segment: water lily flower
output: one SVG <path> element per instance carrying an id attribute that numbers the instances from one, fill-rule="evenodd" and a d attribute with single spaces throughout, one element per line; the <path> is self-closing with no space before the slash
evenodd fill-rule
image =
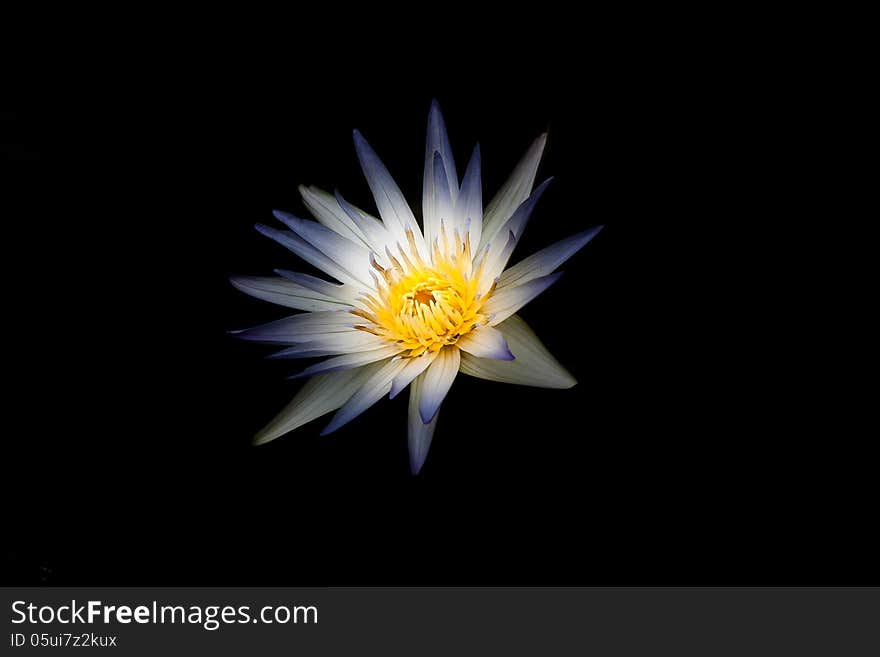
<path id="1" fill-rule="evenodd" d="M 356 152 L 378 209 L 379 219 L 347 202 L 338 192 L 332 195 L 314 187 L 299 187 L 304 203 L 316 222 L 278 211 L 273 214 L 288 230 L 257 224 L 257 229 L 335 280 L 279 269 L 276 277 L 234 276 L 231 284 L 251 296 L 304 312 L 235 333 L 245 339 L 285 346 L 274 358 L 330 357 L 307 367 L 293 378 L 310 377 L 289 404 L 254 438 L 257 444 L 268 442 L 332 411 L 336 411 L 322 435 L 344 426 L 386 395 L 393 398 L 409 387 L 408 445 L 412 472 L 417 474 L 427 457 L 442 403 L 459 372 L 493 381 L 548 388 L 569 388 L 576 383 L 516 312 L 559 278 L 555 270 L 594 237 L 602 227 L 594 227 L 545 248 L 508 268 L 508 262 L 549 179 L 532 189 L 547 135 L 536 139 L 502 188 L 484 209 L 482 196 L 480 148 L 476 145 L 460 183 L 441 111 L 435 100 L 429 112 L 423 186 L 421 225 L 385 166 L 358 130 L 353 133 Z"/>

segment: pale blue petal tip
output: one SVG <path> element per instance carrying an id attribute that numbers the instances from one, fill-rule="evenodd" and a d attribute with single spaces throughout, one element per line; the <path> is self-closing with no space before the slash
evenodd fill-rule
<path id="1" fill-rule="evenodd" d="M 425 407 L 420 403 L 419 412 L 423 424 L 430 424 L 430 423 L 439 410 L 439 406 L 429 417 L 426 418 L 426 414 L 430 409 Z"/>
<path id="2" fill-rule="evenodd" d="M 303 225 L 304 220 L 287 212 L 277 210 L 273 210 L 273 216 L 290 228 L 295 230 L 297 226 Z"/>
<path id="3" fill-rule="evenodd" d="M 586 230 L 581 234 L 582 238 L 586 239 L 587 242 L 596 236 L 604 227 L 604 225 L 599 225 Z"/>
<path id="4" fill-rule="evenodd" d="M 536 188 L 533 190 L 532 195 L 538 195 L 542 193 L 550 183 L 555 179 L 552 175 L 545 180 Z"/>
<path id="5" fill-rule="evenodd" d="M 411 474 L 415 476 L 419 474 L 426 460 L 427 454 L 420 454 L 413 458 L 410 459 Z"/>
<path id="6" fill-rule="evenodd" d="M 325 436 L 335 431 L 339 428 L 336 424 L 335 419 L 327 425 L 322 430 L 319 435 L 321 436 Z"/>
<path id="7" fill-rule="evenodd" d="M 469 163 L 468 168 L 474 167 L 475 174 L 479 174 L 481 169 L 481 152 L 479 143 L 477 143 L 472 151 L 471 160 Z"/>

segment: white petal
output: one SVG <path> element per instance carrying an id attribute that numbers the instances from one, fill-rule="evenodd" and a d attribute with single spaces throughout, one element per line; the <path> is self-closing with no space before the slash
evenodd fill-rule
<path id="1" fill-rule="evenodd" d="M 481 295 L 485 294 L 499 276 L 510 257 L 517 243 L 516 237 L 512 231 L 508 231 L 507 238 L 503 243 L 499 234 L 491 244 L 480 260 L 482 260 L 481 275 L 478 285 L 478 290 Z"/>
<path id="2" fill-rule="evenodd" d="M 546 133 L 535 140 L 510 177 L 486 208 L 483 217 L 483 232 L 480 245 L 481 247 L 492 240 L 505 223 L 524 200 L 530 195 L 539 163 L 543 152 L 547 137 Z"/>
<path id="3" fill-rule="evenodd" d="M 524 231 L 526 225 L 538 201 L 550 183 L 554 179 L 550 177 L 540 184 L 516 209 L 508 221 L 502 227 L 501 233 L 508 231 L 513 232 L 517 239 L 520 239 Z"/>
<path id="4" fill-rule="evenodd" d="M 387 340 L 367 332 L 353 329 L 329 333 L 297 336 L 294 345 L 271 355 L 270 358 L 302 358 L 353 353 L 378 349 L 389 344 Z"/>
<path id="5" fill-rule="evenodd" d="M 419 356 L 409 359 L 405 368 L 397 375 L 393 381 L 389 396 L 392 400 L 433 362 L 438 352 L 427 351 Z"/>
<path id="6" fill-rule="evenodd" d="M 368 215 L 346 201 L 337 190 L 334 199 L 343 212 L 353 221 L 365 237 L 366 245 L 376 253 L 382 254 L 386 247 L 393 242 L 391 234 L 382 222 Z"/>
<path id="7" fill-rule="evenodd" d="M 381 364 L 374 364 L 359 369 L 334 372 L 314 377 L 303 386 L 288 405 L 254 437 L 254 443 L 261 444 L 270 441 L 310 421 L 342 406 L 369 377 L 380 368 Z"/>
<path id="8" fill-rule="evenodd" d="M 367 379 L 360 388 L 340 409 L 321 433 L 321 435 L 326 435 L 336 430 L 356 417 L 366 410 L 389 392 L 392 380 L 405 364 L 405 359 L 393 360 L 384 361 L 380 369 Z"/>
<path id="9" fill-rule="evenodd" d="M 433 419 L 450 388 L 459 370 L 460 356 L 458 347 L 451 346 L 442 348 L 435 359 L 427 369 L 424 374 L 419 410 L 424 423 L 428 423 Z"/>
<path id="10" fill-rule="evenodd" d="M 518 241 L 522 235 L 535 206 L 552 179 L 548 178 L 520 205 L 489 245 L 488 251 L 485 257 L 486 264 L 483 268 L 482 278 L 480 286 L 481 292 L 489 287 L 489 283 L 499 276 L 506 266 Z"/>
<path id="11" fill-rule="evenodd" d="M 321 223 L 344 237 L 367 246 L 364 235 L 350 218 L 342 211 L 333 195 L 314 186 L 307 187 L 300 185 L 299 190 L 306 206 L 314 217 Z"/>
<path id="12" fill-rule="evenodd" d="M 327 372 L 355 368 L 389 358 L 403 351 L 398 345 L 391 344 L 372 350 L 346 354 L 328 359 L 307 368 L 300 373 L 288 378 L 301 378 Z"/>
<path id="13" fill-rule="evenodd" d="M 373 194 L 380 215 L 386 227 L 391 231 L 394 238 L 405 244 L 405 229 L 410 228 L 421 238 L 421 233 L 410 208 L 400 190 L 384 165 L 359 131 L 355 130 L 353 134 L 358 157 L 369 186 Z"/>
<path id="14" fill-rule="evenodd" d="M 551 273 L 586 244 L 601 230 L 603 226 L 598 226 L 560 241 L 533 254 L 502 273 L 498 283 L 498 288 L 519 285 Z"/>
<path id="15" fill-rule="evenodd" d="M 513 360 L 514 358 L 502 333 L 494 328 L 487 326 L 481 326 L 472 330 L 459 339 L 455 344 L 462 350 L 476 357 L 503 360 Z"/>
<path id="16" fill-rule="evenodd" d="M 352 305 L 360 294 L 362 288 L 356 288 L 350 285 L 332 283 L 310 275 L 277 268 L 275 272 L 284 278 L 303 287 L 307 288 L 322 295 L 336 300 L 347 305 Z"/>
<path id="17" fill-rule="evenodd" d="M 466 353 L 462 354 L 460 369 L 465 374 L 493 381 L 546 388 L 569 388 L 576 384 L 576 380 L 565 370 L 547 350 L 535 334 L 519 316 L 513 315 L 496 327 L 505 337 L 515 360 L 511 361 L 492 360 L 474 357 Z"/>
<path id="18" fill-rule="evenodd" d="M 444 120 L 438 103 L 435 99 L 431 104 L 428 120 L 425 157 L 425 164 L 423 180 L 423 201 L 422 206 L 425 242 L 430 245 L 439 233 L 439 223 L 440 217 L 436 210 L 436 194 L 434 184 L 435 179 L 434 162 L 434 154 L 439 152 L 443 161 L 445 177 L 450 188 L 450 198 L 454 201 L 458 195 L 458 177 Z"/>
<path id="19" fill-rule="evenodd" d="M 480 244 L 482 229 L 482 201 L 481 178 L 481 164 L 479 143 L 474 150 L 463 179 L 459 196 L 456 202 L 455 213 L 463 227 L 469 218 L 470 245 L 473 250 Z"/>
<path id="20" fill-rule="evenodd" d="M 343 331 L 348 332 L 354 331 L 353 327 L 359 319 L 346 310 L 333 310 L 298 314 L 246 329 L 230 332 L 243 339 L 276 344 L 289 344 L 307 341 L 330 333 Z"/>
<path id="21" fill-rule="evenodd" d="M 435 152 L 433 169 L 434 173 L 434 213 L 438 230 L 441 223 L 445 223 L 446 229 L 450 234 L 457 226 L 453 209 L 453 202 L 450 190 L 450 184 L 446 176 L 446 171 L 442 161 L 442 157 L 439 152 Z"/>
<path id="22" fill-rule="evenodd" d="M 425 424 L 422 420 L 419 408 L 420 404 L 422 383 L 424 375 L 415 379 L 411 387 L 408 414 L 408 445 L 411 470 L 413 474 L 418 474 L 426 459 L 440 412 L 436 412 L 430 423 Z"/>
<path id="23" fill-rule="evenodd" d="M 508 287 L 501 290 L 496 290 L 484 305 L 483 312 L 491 316 L 490 325 L 494 326 L 506 319 L 541 293 L 561 276 L 561 271 L 557 273 L 538 278 L 518 286 Z"/>
<path id="24" fill-rule="evenodd" d="M 281 211 L 273 211 L 274 216 L 287 225 L 291 230 L 339 265 L 364 284 L 369 285 L 371 280 L 370 274 L 369 251 L 363 244 L 346 238 L 316 222 L 302 219 Z"/>
<path id="25" fill-rule="evenodd" d="M 319 269 L 339 281 L 356 286 L 363 286 L 363 282 L 359 281 L 354 275 L 304 239 L 291 231 L 284 231 L 260 224 L 256 224 L 256 229 L 262 234 L 277 242 Z"/>
<path id="26" fill-rule="evenodd" d="M 281 278 L 273 277 L 245 276 L 231 276 L 230 283 L 239 290 L 251 296 L 279 305 L 291 308 L 309 311 L 320 311 L 339 309 L 341 304 L 335 299 L 325 297 L 325 296 Z"/>
<path id="27" fill-rule="evenodd" d="M 429 112 L 426 146 L 426 167 L 434 152 L 439 152 L 442 157 L 453 200 L 457 199 L 458 191 L 458 177 L 450 142 L 442 113 L 438 102 L 433 99 Z"/>

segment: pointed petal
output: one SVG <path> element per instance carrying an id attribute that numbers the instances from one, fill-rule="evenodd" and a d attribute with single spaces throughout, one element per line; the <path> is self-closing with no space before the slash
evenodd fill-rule
<path id="1" fill-rule="evenodd" d="M 517 239 L 520 239 L 535 207 L 547 187 L 554 178 L 550 177 L 540 184 L 516 209 L 510 219 L 506 222 L 502 228 L 502 232 L 507 231 L 513 232 Z"/>
<path id="2" fill-rule="evenodd" d="M 483 220 L 483 232 L 480 247 L 491 241 L 520 204 L 530 195 L 547 137 L 546 133 L 535 140 L 508 180 L 485 209 Z"/>
<path id="3" fill-rule="evenodd" d="M 414 380 L 410 390 L 410 394 L 408 414 L 408 445 L 411 470 L 414 475 L 419 473 L 426 459 L 440 412 L 436 412 L 430 423 L 425 424 L 422 420 L 419 409 L 421 397 L 423 374 Z"/>
<path id="4" fill-rule="evenodd" d="M 307 343 L 298 344 L 270 354 L 266 359 L 297 359 L 318 357 L 331 356 L 335 356 L 341 353 L 347 353 L 343 350 L 323 348 L 318 348 L 313 344 L 306 342 Z M 366 345 L 365 349 L 379 348 L 375 345 Z"/>
<path id="5" fill-rule="evenodd" d="M 346 354 L 378 349 L 388 345 L 388 341 L 368 332 L 350 329 L 351 330 L 330 333 L 295 336 L 294 340 L 279 343 L 295 345 L 272 354 L 269 358 L 302 358 Z"/>
<path id="6" fill-rule="evenodd" d="M 368 249 L 361 244 L 346 238 L 316 222 L 304 220 L 288 213 L 277 210 L 273 212 L 275 217 L 286 224 L 290 229 L 343 268 L 360 281 L 368 285 L 371 281 Z"/>
<path id="7" fill-rule="evenodd" d="M 460 353 L 456 346 L 442 348 L 435 359 L 427 369 L 424 374 L 419 410 L 423 422 L 427 424 L 433 419 L 450 388 L 458 372 L 460 361 Z"/>
<path id="8" fill-rule="evenodd" d="M 372 192 L 381 217 L 385 225 L 392 233 L 397 240 L 403 239 L 405 229 L 410 226 L 421 235 L 411 210 L 400 190 L 384 165 L 359 131 L 355 130 L 353 134 L 357 154 L 369 186 Z"/>
<path id="9" fill-rule="evenodd" d="M 553 178 L 549 178 L 540 185 L 533 192 L 516 210 L 490 244 L 486 259 L 486 265 L 483 270 L 483 279 L 481 283 L 481 288 L 485 289 L 487 280 L 492 281 L 499 276 L 507 264 L 517 243 L 522 235 L 535 206 Z M 508 235 L 506 240 L 502 242 L 502 237 Z"/>
<path id="10" fill-rule="evenodd" d="M 426 159 L 435 152 L 439 152 L 443 159 L 446 177 L 450 184 L 451 197 L 455 200 L 458 194 L 458 177 L 450 142 L 445 123 L 439 104 L 436 99 L 432 101 L 429 113 L 428 127 L 426 143 Z"/>
<path id="11" fill-rule="evenodd" d="M 538 278 L 518 286 L 508 287 L 502 290 L 496 290 L 493 295 L 489 298 L 484 306 L 483 312 L 492 316 L 490 325 L 494 326 L 503 321 L 516 312 L 561 277 L 562 273 L 558 272 L 553 274 Z"/>
<path id="12" fill-rule="evenodd" d="M 344 237 L 363 245 L 367 246 L 364 236 L 355 224 L 341 209 L 332 195 L 314 186 L 308 188 L 300 184 L 299 189 L 304 203 L 314 217 L 322 224 Z"/>
<path id="13" fill-rule="evenodd" d="M 462 225 L 470 218 L 470 241 L 473 249 L 479 244 L 482 232 L 482 201 L 481 178 L 481 160 L 479 143 L 474 148 L 473 153 L 464 175 L 459 196 L 456 202 L 455 213 Z"/>
<path id="14" fill-rule="evenodd" d="M 295 272 L 283 269 L 276 269 L 275 272 L 284 278 L 305 288 L 309 289 L 326 297 L 329 297 L 347 305 L 352 305 L 359 295 L 359 291 L 348 285 L 332 283 L 316 277 L 307 274 Z"/>
<path id="15" fill-rule="evenodd" d="M 390 232 L 379 220 L 367 216 L 355 207 L 346 201 L 338 191 L 335 191 L 335 200 L 338 206 L 346 215 L 355 224 L 365 237 L 366 245 L 376 253 L 382 254 L 387 246 L 393 243 Z"/>
<path id="16" fill-rule="evenodd" d="M 437 352 L 431 352 L 427 351 L 419 356 L 413 358 L 409 358 L 406 366 L 395 378 L 392 383 L 392 387 L 388 398 L 393 399 L 404 389 L 432 363 L 436 357 Z"/>
<path id="17" fill-rule="evenodd" d="M 384 363 L 355 393 L 340 409 L 321 433 L 321 435 L 326 435 L 336 430 L 362 413 L 375 403 L 390 390 L 392 378 L 406 365 L 403 359 L 395 360 L 384 361 Z"/>
<path id="18" fill-rule="evenodd" d="M 551 273 L 592 239 L 603 227 L 598 226 L 562 240 L 537 252 L 521 261 L 501 274 L 498 284 L 499 289 L 522 284 Z"/>
<path id="19" fill-rule="evenodd" d="M 478 285 L 479 294 L 485 294 L 496 280 L 515 249 L 517 242 L 516 237 L 512 231 L 508 231 L 506 242 L 501 242 L 501 235 L 498 235 L 494 241 L 490 245 L 483 258 L 483 262 L 481 278 Z"/>
<path id="20" fill-rule="evenodd" d="M 445 222 L 447 230 L 451 231 L 457 226 L 453 210 L 453 203 L 450 188 L 450 184 L 446 176 L 446 171 L 443 165 L 442 157 L 439 152 L 435 152 L 434 157 L 434 192 L 435 196 L 434 200 L 435 204 L 434 211 L 438 225 L 441 222 Z"/>
<path id="21" fill-rule="evenodd" d="M 494 328 L 487 326 L 480 326 L 466 334 L 456 342 L 456 346 L 475 357 L 503 360 L 513 360 L 514 358 L 502 333 Z"/>
<path id="22" fill-rule="evenodd" d="M 304 313 L 291 316 L 250 328 L 229 332 L 240 338 L 247 340 L 278 344 L 289 344 L 311 340 L 326 335 L 339 332 L 354 332 L 353 326 L 358 322 L 358 318 L 345 310 L 328 311 Z"/>
<path id="23" fill-rule="evenodd" d="M 504 336 L 511 351 L 516 356 L 514 361 L 489 360 L 463 353 L 460 366 L 461 372 L 476 377 L 499 382 L 547 388 L 569 388 L 575 385 L 576 381 L 549 352 L 530 328 L 518 315 L 513 315 L 496 327 Z"/>
<path id="24" fill-rule="evenodd" d="M 302 378 L 327 372 L 355 368 L 389 358 L 394 356 L 402 351 L 400 347 L 394 344 L 367 351 L 345 354 L 312 365 L 301 372 L 288 378 Z"/>
<path id="25" fill-rule="evenodd" d="M 251 296 L 279 305 L 300 310 L 313 311 L 327 311 L 341 308 L 340 302 L 293 283 L 282 278 L 253 276 L 230 276 L 230 282 L 235 288 Z"/>
<path id="26" fill-rule="evenodd" d="M 438 152 L 441 156 L 444 168 L 444 175 L 450 188 L 450 197 L 454 202 L 458 195 L 458 177 L 451 148 L 444 121 L 437 101 L 433 99 L 429 113 L 427 131 L 423 185 L 423 201 L 422 206 L 425 241 L 430 245 L 438 234 L 440 217 L 436 210 L 436 204 L 434 155 Z"/>
<path id="27" fill-rule="evenodd" d="M 363 282 L 359 281 L 353 274 L 345 269 L 304 239 L 290 231 L 283 231 L 258 223 L 255 228 L 262 234 L 277 242 L 322 271 L 341 282 L 351 284 L 357 287 L 363 286 Z"/>
<path id="28" fill-rule="evenodd" d="M 381 364 L 374 364 L 359 369 L 334 372 L 317 376 L 307 381 L 288 405 L 254 437 L 254 444 L 260 444 L 268 442 L 310 421 L 342 406 L 369 377 L 380 368 Z"/>

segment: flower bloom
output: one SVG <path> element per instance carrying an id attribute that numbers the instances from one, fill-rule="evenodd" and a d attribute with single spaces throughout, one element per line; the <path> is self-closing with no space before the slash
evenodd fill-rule
<path id="1" fill-rule="evenodd" d="M 274 358 L 328 357 L 292 377 L 311 377 L 285 409 L 256 436 L 255 443 L 265 443 L 331 411 L 337 411 L 321 434 L 331 433 L 359 415 L 387 394 L 392 398 L 409 386 L 408 442 L 412 472 L 417 473 L 424 463 L 436 427 L 439 408 L 459 372 L 488 380 L 549 388 L 569 388 L 577 382 L 551 355 L 516 312 L 559 278 L 556 268 L 586 244 L 602 227 L 595 227 L 551 245 L 507 269 L 507 264 L 536 204 L 550 180 L 532 189 L 547 135 L 542 135 L 533 143 L 504 186 L 484 210 L 482 200 L 480 150 L 476 146 L 460 184 L 443 119 L 436 101 L 429 112 L 423 190 L 421 227 L 391 175 L 359 132 L 354 132 L 355 147 L 381 219 L 315 187 L 300 187 L 303 201 L 317 221 L 305 220 L 278 210 L 274 214 L 289 230 L 257 225 L 257 229 L 332 278 L 335 282 L 296 272 L 276 270 L 278 277 L 232 277 L 232 285 L 251 296 L 305 312 L 236 333 L 241 338 L 286 346 Z"/>

